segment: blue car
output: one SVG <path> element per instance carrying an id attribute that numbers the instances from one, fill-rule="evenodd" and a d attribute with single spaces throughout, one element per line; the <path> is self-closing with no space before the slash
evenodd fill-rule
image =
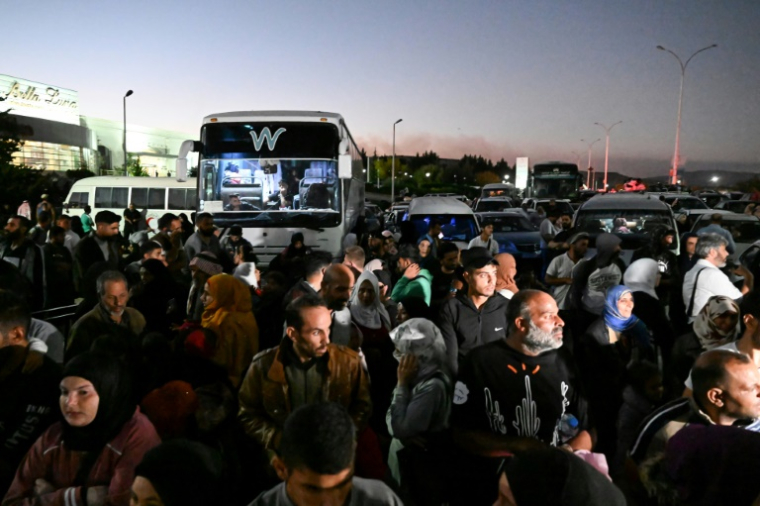
<path id="1" fill-rule="evenodd" d="M 507 212 L 486 212 L 477 214 L 480 223 L 489 222 L 494 225 L 493 239 L 499 243 L 499 253 L 511 253 L 517 261 L 541 259 L 540 240 L 540 233 L 537 227 L 532 224 L 525 213 L 521 209 Z"/>

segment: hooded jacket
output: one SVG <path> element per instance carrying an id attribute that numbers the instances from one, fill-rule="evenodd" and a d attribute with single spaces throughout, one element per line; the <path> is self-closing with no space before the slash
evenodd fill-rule
<path id="1" fill-rule="evenodd" d="M 591 313 L 599 315 L 603 306 L 603 302 L 607 288 L 621 284 L 626 267 L 624 263 L 615 253 L 615 249 L 623 241 L 614 234 L 604 233 L 598 236 L 596 240 L 597 255 L 589 259 L 578 262 L 573 271 L 573 280 L 569 294 L 571 304 L 574 309 L 583 309 Z M 595 280 L 595 287 L 589 286 L 589 281 L 593 274 L 611 266 L 612 264 L 616 265 L 620 274 L 617 279 L 601 280 Z M 589 302 L 595 302 L 598 307 L 598 311 L 592 311 L 593 308 L 589 306 Z"/>
<path id="2" fill-rule="evenodd" d="M 447 361 L 450 369 L 455 375 L 458 370 L 458 361 L 477 346 L 505 338 L 507 333 L 507 319 L 506 312 L 509 300 L 497 294 L 490 297 L 478 310 L 470 298 L 466 294 L 460 293 L 454 298 L 448 301 L 443 307 L 440 317 L 440 327 L 447 349 Z"/>

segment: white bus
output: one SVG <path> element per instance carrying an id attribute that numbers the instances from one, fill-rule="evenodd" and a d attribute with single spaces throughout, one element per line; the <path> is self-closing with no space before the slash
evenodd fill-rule
<path id="1" fill-rule="evenodd" d="M 83 214 L 85 205 L 91 205 L 93 219 L 99 211 L 108 210 L 121 216 L 130 203 L 134 203 L 138 211 L 146 211 L 145 218 L 159 218 L 166 212 L 191 214 L 195 210 L 197 203 L 197 182 L 195 178 L 185 181 L 179 181 L 173 178 L 161 177 L 94 176 L 75 181 L 63 205 L 64 212 L 72 216 L 79 216 Z"/>
<path id="2" fill-rule="evenodd" d="M 335 113 L 288 111 L 257 111 L 214 114 L 204 118 L 200 133 L 200 141 L 184 141 L 178 157 L 177 176 L 181 178 L 187 171 L 187 155 L 191 152 L 199 153 L 198 192 L 198 212 L 211 212 L 218 227 L 240 226 L 261 260 L 268 262 L 288 246 L 293 232 L 303 232 L 306 245 L 338 255 L 344 238 L 356 224 L 364 206 L 363 165 L 359 150 L 341 116 Z M 282 182 L 287 185 L 283 199 L 278 196 Z"/>

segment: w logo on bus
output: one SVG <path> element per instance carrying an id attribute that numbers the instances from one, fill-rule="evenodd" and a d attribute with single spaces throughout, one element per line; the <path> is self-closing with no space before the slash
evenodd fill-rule
<path id="1" fill-rule="evenodd" d="M 269 127 L 264 127 L 258 136 L 255 131 L 251 131 L 250 134 L 256 151 L 260 151 L 265 140 L 270 151 L 274 150 L 278 138 L 282 133 L 286 132 L 286 128 L 280 128 L 272 135 Z"/>

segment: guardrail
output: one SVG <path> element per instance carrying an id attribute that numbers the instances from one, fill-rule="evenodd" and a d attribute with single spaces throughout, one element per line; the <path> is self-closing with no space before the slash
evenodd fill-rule
<path id="1" fill-rule="evenodd" d="M 74 317 L 77 311 L 78 305 L 70 305 L 33 312 L 31 317 L 53 324 L 64 336 L 68 335 L 70 329 L 74 322 Z"/>

